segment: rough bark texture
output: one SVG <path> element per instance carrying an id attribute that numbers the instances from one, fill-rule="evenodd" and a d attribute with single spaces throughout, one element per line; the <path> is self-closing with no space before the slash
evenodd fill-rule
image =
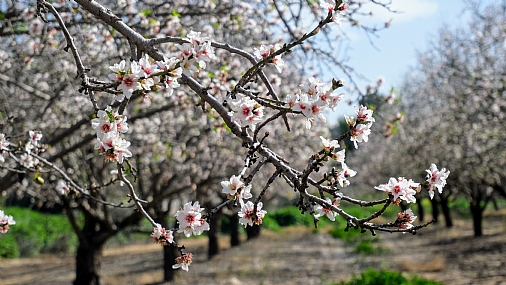
<path id="1" fill-rule="evenodd" d="M 222 212 L 221 210 L 211 216 L 210 223 L 210 229 L 208 232 L 208 259 L 212 259 L 214 256 L 219 254 L 220 252 L 219 239 L 219 235 L 221 226 L 221 222 Z"/>
<path id="2" fill-rule="evenodd" d="M 432 209 L 432 216 L 434 220 L 434 223 L 438 223 L 439 213 L 438 203 L 437 200 L 436 195 L 437 195 L 436 193 L 434 197 L 431 201 Z"/>
<path id="3" fill-rule="evenodd" d="M 78 248 L 76 258 L 76 278 L 73 284 L 76 285 L 96 285 L 100 284 L 100 276 L 99 276 L 102 258 L 102 252 L 103 244 L 97 244 L 89 242 L 85 243 L 81 242 Z"/>
<path id="4" fill-rule="evenodd" d="M 166 282 L 170 282 L 174 280 L 178 271 L 179 270 L 175 270 L 171 267 L 175 264 L 175 260 L 177 256 L 177 248 L 173 246 L 164 246 L 163 250 L 164 258 L 164 281 Z"/>
<path id="5" fill-rule="evenodd" d="M 230 216 L 230 242 L 232 247 L 241 245 L 240 244 L 240 242 L 239 235 L 240 237 L 239 230 L 239 216 L 236 214 L 234 214 Z"/>
<path id="6" fill-rule="evenodd" d="M 423 222 L 424 220 L 424 216 L 425 212 L 422 204 L 422 200 L 421 197 L 419 198 L 417 198 L 417 203 L 416 201 L 418 208 L 418 218 L 420 222 Z"/>
<path id="7" fill-rule="evenodd" d="M 247 240 L 252 240 L 250 239 L 256 238 L 260 236 L 260 231 L 261 229 L 259 225 L 254 224 L 253 226 L 247 226 L 246 229 L 247 236 Z"/>
<path id="8" fill-rule="evenodd" d="M 483 210 L 481 206 L 480 208 L 480 204 L 479 201 L 472 201 L 470 205 L 471 205 L 470 209 L 472 214 L 473 220 L 473 222 L 474 236 L 478 237 L 483 235 L 482 225 L 483 215 Z"/>
<path id="9" fill-rule="evenodd" d="M 440 202 L 442 209 L 443 214 L 445 218 L 445 223 L 446 227 L 451 227 L 453 226 L 453 222 L 450 214 L 450 210 L 448 204 L 448 196 L 444 195 L 441 195 L 441 202 Z"/>

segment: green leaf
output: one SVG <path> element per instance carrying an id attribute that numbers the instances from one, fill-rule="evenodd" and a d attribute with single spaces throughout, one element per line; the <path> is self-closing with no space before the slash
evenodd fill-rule
<path id="1" fill-rule="evenodd" d="M 395 134 L 393 135 L 398 134 L 399 134 L 399 130 L 396 125 L 393 125 L 391 132 L 391 134 Z"/>
<path id="2" fill-rule="evenodd" d="M 115 122 L 115 118 L 114 117 L 112 109 L 111 111 L 106 111 L 108 117 L 110 122 L 111 123 Z"/>
<path id="3" fill-rule="evenodd" d="M 131 172 L 131 168 L 130 165 L 127 164 L 127 165 L 124 172 L 125 175 L 130 173 Z"/>
<path id="4" fill-rule="evenodd" d="M 181 17 L 181 13 L 180 15 L 177 11 L 173 10 L 171 12 L 172 17 L 173 16 L 179 18 Z"/>
<path id="5" fill-rule="evenodd" d="M 223 127 L 229 132 L 232 133 L 231 129 L 230 129 L 226 123 L 223 123 Z"/>
<path id="6" fill-rule="evenodd" d="M 145 10 L 141 10 L 140 13 L 145 16 L 148 16 L 152 14 L 152 11 L 148 9 L 143 9 Z"/>
<path id="7" fill-rule="evenodd" d="M 19 33 L 29 32 L 28 31 L 28 29 L 25 23 L 17 22 L 19 23 L 15 23 L 13 27 L 14 32 L 18 34 Z"/>

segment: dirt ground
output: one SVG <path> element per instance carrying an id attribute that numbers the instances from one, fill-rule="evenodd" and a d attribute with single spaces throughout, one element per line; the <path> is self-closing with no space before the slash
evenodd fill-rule
<path id="1" fill-rule="evenodd" d="M 263 232 L 261 237 L 252 241 L 244 242 L 241 246 L 222 250 L 221 254 L 210 261 L 206 260 L 205 245 L 207 239 L 189 240 L 183 242 L 188 250 L 194 252 L 194 262 L 190 268 L 190 272 L 180 272 L 177 280 L 171 284 L 274 284 L 278 285 L 289 284 L 329 284 L 350 278 L 353 273 L 358 273 L 369 267 L 417 274 L 449 285 L 472 284 L 495 285 L 506 284 L 506 216 L 490 217 L 485 222 L 485 236 L 478 238 L 473 237 L 471 221 L 456 221 L 454 228 L 448 229 L 441 225 L 437 225 L 421 230 L 417 235 L 380 233 L 380 242 L 374 245 L 387 249 L 381 254 L 365 256 L 354 252 L 353 248 L 325 233 L 313 233 L 305 228 L 289 228 L 280 233 Z M 162 284 L 163 274 L 161 267 L 163 263 L 161 246 L 153 244 L 105 249 L 102 270 L 102 284 Z M 74 277 L 74 257 L 70 255 L 63 256 L 46 255 L 33 258 L 0 261 L 0 284 L 6 285 L 17 284 L 71 284 Z M 222 243 L 226 248 L 227 241 L 224 236 Z"/>

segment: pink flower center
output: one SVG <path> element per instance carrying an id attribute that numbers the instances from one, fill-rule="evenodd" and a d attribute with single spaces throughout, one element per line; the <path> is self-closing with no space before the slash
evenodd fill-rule
<path id="1" fill-rule="evenodd" d="M 110 132 L 111 128 L 112 127 L 108 124 L 103 124 L 101 127 L 101 129 L 103 133 L 107 133 Z"/>
<path id="2" fill-rule="evenodd" d="M 132 77 L 128 77 L 126 78 L 125 78 L 123 82 L 127 87 L 131 87 L 133 86 L 135 81 L 134 80 Z"/>
<path id="3" fill-rule="evenodd" d="M 195 221 L 195 216 L 194 216 L 190 214 L 189 213 L 186 217 L 186 220 L 189 224 L 193 224 Z"/>
<path id="4" fill-rule="evenodd" d="M 242 114 L 246 117 L 250 116 L 251 112 L 252 112 L 251 107 L 247 106 L 244 106 L 241 111 Z"/>
<path id="5" fill-rule="evenodd" d="M 312 113 L 315 114 L 319 114 L 321 110 L 320 111 L 320 107 L 316 105 L 312 105 L 311 108 Z"/>

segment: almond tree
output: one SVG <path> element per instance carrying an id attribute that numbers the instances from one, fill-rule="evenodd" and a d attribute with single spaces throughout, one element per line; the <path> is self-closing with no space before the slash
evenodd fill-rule
<path id="1" fill-rule="evenodd" d="M 316 78 L 301 79 L 304 69 L 300 58 L 307 54 L 323 52 L 315 47 L 319 35 L 330 36 L 330 25 L 346 20 L 358 25 L 351 15 L 360 11 L 361 2 L 316 3 L 310 7 L 318 22 L 305 32 L 288 23 L 286 19 L 301 22 L 289 5 L 288 12 L 276 2 L 239 3 L 211 2 L 201 6 L 182 3 L 175 11 L 171 5 L 123 1 L 104 6 L 97 2 L 80 0 L 55 4 L 40 0 L 33 9 L 11 6 L 6 14 L 13 25 L 1 28 L 7 50 L 1 60 L 14 59 L 18 70 L 3 80 L 10 90 L 23 90 L 18 97 L 4 95 L 6 117 L 1 136 L 3 171 L 2 188 L 33 192 L 42 197 L 51 197 L 44 190 L 54 189 L 57 194 L 53 198 L 62 202 L 80 243 L 76 259 L 76 284 L 98 284 L 101 252 L 104 243 L 120 230 L 145 218 L 153 226 L 153 241 L 178 250 L 173 267 L 188 271 L 193 257 L 174 237 L 176 232 L 187 236 L 198 235 L 210 229 L 209 221 L 216 212 L 230 204 L 239 207 L 239 221 L 243 226 L 260 225 L 266 213 L 262 203 L 266 196 L 279 191 L 270 186 L 277 180 L 284 181 L 299 197 L 300 212 L 313 216 L 316 226 L 320 215 L 332 219 L 339 215 L 347 221 L 347 229 L 353 227 L 374 234 L 378 231 L 414 233 L 426 225 L 412 226 L 415 218 L 410 210 L 402 212 L 395 221 L 379 224 L 372 221 L 388 207 L 401 201 L 414 202 L 413 194 L 424 187 L 430 191 L 444 185 L 447 172 L 430 167 L 436 179 L 418 183 L 406 178 L 391 179 L 375 188 L 386 193 L 388 197 L 377 201 L 363 201 L 344 195 L 341 191 L 356 173 L 345 162 L 345 152 L 338 149 L 342 141 L 349 138 L 356 148 L 367 142 L 374 120 L 372 110 L 362 106 L 356 110 L 356 116 L 345 118 L 350 129 L 333 139 L 326 139 L 324 110 L 335 108 L 342 98 L 343 79 L 326 82 Z M 365 206 L 383 205 L 370 217 L 355 217 L 339 208 L 341 202 Z M 175 215 L 178 224 L 171 228 L 163 223 L 173 201 L 181 200 Z M 215 193 L 227 195 L 225 201 L 204 213 L 202 207 Z M 272 19 L 278 19 L 290 36 L 272 40 L 280 30 L 263 30 L 272 24 Z M 314 132 L 310 137 L 317 146 L 307 144 L 297 136 L 304 127 Z M 235 32 L 216 31 L 216 26 L 237 24 Z M 3 213 L 2 228 L 14 224 L 14 219 Z M 38 22 L 22 25 L 29 13 L 35 15 Z M 84 226 L 78 223 L 75 209 L 84 214 Z M 325 166 L 329 160 L 335 160 L 341 166 L 330 169 Z M 210 22 L 197 22 L 193 15 L 205 15 Z M 27 185 L 26 175 L 32 176 L 38 186 Z M 270 42 L 262 41 L 259 36 L 267 32 Z M 286 143 L 291 135 L 299 145 Z M 284 137 L 281 127 L 294 133 Z M 342 67 L 334 57 L 330 63 Z M 187 29 L 182 23 L 188 20 Z M 221 12 L 225 17 L 217 19 Z"/>
<path id="2" fill-rule="evenodd" d="M 420 53 L 417 66 L 407 75 L 402 89 L 406 119 L 402 133 L 391 147 L 387 147 L 384 151 L 392 161 L 400 162 L 391 165 L 423 173 L 423 164 L 432 161 L 452 169 L 452 174 L 448 178 L 449 191 L 441 196 L 442 202 L 448 199 L 449 193 L 468 199 L 473 219 L 474 233 L 476 237 L 483 234 L 482 224 L 483 212 L 488 204 L 498 196 L 505 196 L 504 183 L 505 139 L 504 135 L 505 97 L 505 60 L 504 45 L 506 38 L 505 28 L 506 2 L 502 1 L 493 5 L 485 7 L 470 5 L 469 10 L 473 12 L 468 27 L 453 29 L 443 28 L 427 50 Z M 447 207 L 443 207 L 443 211 L 448 211 Z"/>

